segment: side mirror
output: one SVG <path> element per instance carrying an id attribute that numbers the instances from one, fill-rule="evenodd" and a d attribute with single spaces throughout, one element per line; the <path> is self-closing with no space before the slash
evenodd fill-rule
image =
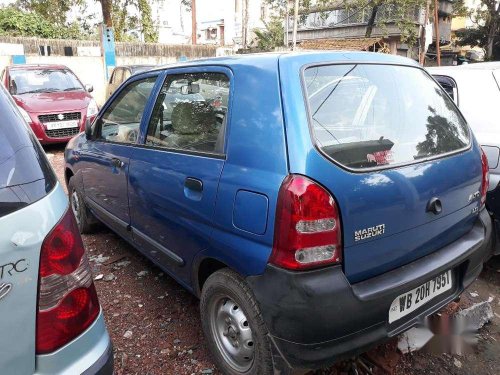
<path id="1" fill-rule="evenodd" d="M 94 91 L 93 85 L 87 84 L 85 86 L 85 90 L 90 93 Z"/>
<path id="2" fill-rule="evenodd" d="M 89 119 L 87 119 L 85 125 L 85 135 L 87 140 L 90 140 L 92 137 L 92 125 Z"/>

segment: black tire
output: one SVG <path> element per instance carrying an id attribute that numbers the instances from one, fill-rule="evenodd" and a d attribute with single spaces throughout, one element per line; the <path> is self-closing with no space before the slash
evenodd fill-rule
<path id="1" fill-rule="evenodd" d="M 200 308 L 202 327 L 210 350 L 217 366 L 222 373 L 228 375 L 270 375 L 274 373 L 272 360 L 271 345 L 266 327 L 256 300 L 251 290 L 243 278 L 235 272 L 227 268 L 214 272 L 206 281 L 201 292 Z M 239 327 L 250 327 L 251 341 L 245 342 L 250 345 L 236 343 L 237 347 L 241 346 L 241 350 L 247 350 L 253 345 L 253 358 L 244 365 L 249 368 L 239 369 L 230 362 L 235 359 L 228 359 L 227 351 L 221 348 L 221 335 L 216 332 L 220 331 L 213 319 L 218 320 L 213 317 L 219 316 L 217 306 L 223 307 L 228 303 L 232 303 L 230 310 L 237 311 L 238 315 L 242 313 L 245 318 Z M 236 336 L 238 341 L 243 341 L 247 335 L 238 333 Z M 229 332 L 222 340 L 226 340 L 226 344 L 231 340 Z"/>
<path id="2" fill-rule="evenodd" d="M 93 230 L 93 225 L 95 221 L 94 217 L 85 204 L 83 197 L 80 193 L 75 186 L 74 179 L 75 178 L 71 177 L 68 183 L 68 191 L 70 203 L 70 206 L 75 216 L 80 233 L 85 234 L 91 233 Z M 78 201 L 75 200 L 78 199 Z"/>

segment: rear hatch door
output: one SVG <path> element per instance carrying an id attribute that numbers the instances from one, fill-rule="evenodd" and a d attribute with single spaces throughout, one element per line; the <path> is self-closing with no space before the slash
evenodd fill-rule
<path id="1" fill-rule="evenodd" d="M 471 229 L 478 213 L 481 166 L 479 148 L 473 142 L 468 126 L 454 104 L 442 89 L 422 70 L 416 67 L 373 64 L 341 64 L 335 65 L 312 66 L 304 70 L 303 81 L 312 137 L 319 155 L 307 170 L 307 174 L 328 188 L 336 198 L 342 216 L 345 274 L 351 282 L 361 281 L 398 267 L 435 251 L 459 238 Z"/>

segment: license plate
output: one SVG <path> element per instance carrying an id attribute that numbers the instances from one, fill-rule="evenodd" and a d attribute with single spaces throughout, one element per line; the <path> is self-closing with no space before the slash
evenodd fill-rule
<path id="1" fill-rule="evenodd" d="M 435 297 L 451 289 L 453 283 L 450 270 L 430 280 L 418 287 L 397 297 L 392 303 L 389 312 L 389 324 L 409 314 L 424 305 Z"/>
<path id="2" fill-rule="evenodd" d="M 73 128 L 78 127 L 78 120 L 66 120 L 68 121 L 48 122 L 44 124 L 47 128 L 47 130 L 51 130 L 69 128 Z"/>

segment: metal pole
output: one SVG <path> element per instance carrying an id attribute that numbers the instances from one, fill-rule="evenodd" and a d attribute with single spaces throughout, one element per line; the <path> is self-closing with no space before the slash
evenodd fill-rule
<path id="1" fill-rule="evenodd" d="M 192 24 L 192 44 L 195 45 L 197 44 L 197 30 L 196 11 L 196 0 L 191 0 L 191 4 Z"/>
<path id="2" fill-rule="evenodd" d="M 425 57 L 426 53 L 425 48 L 425 43 L 427 35 L 426 34 L 426 30 L 429 19 L 430 1 L 427 1 L 425 10 L 424 23 L 422 31 L 422 35 L 420 40 L 421 52 L 420 59 L 420 63 L 423 67 L 425 64 Z"/>
<path id="3" fill-rule="evenodd" d="M 439 66 L 441 66 L 440 45 L 439 44 L 440 41 L 439 28 L 438 5 L 438 0 L 434 0 L 434 24 L 435 28 L 436 44 L 437 64 Z"/>
<path id="4" fill-rule="evenodd" d="M 294 18 L 293 29 L 292 46 L 292 50 L 296 50 L 297 34 L 298 14 L 299 2 L 299 0 L 295 0 L 294 9 Z"/>

